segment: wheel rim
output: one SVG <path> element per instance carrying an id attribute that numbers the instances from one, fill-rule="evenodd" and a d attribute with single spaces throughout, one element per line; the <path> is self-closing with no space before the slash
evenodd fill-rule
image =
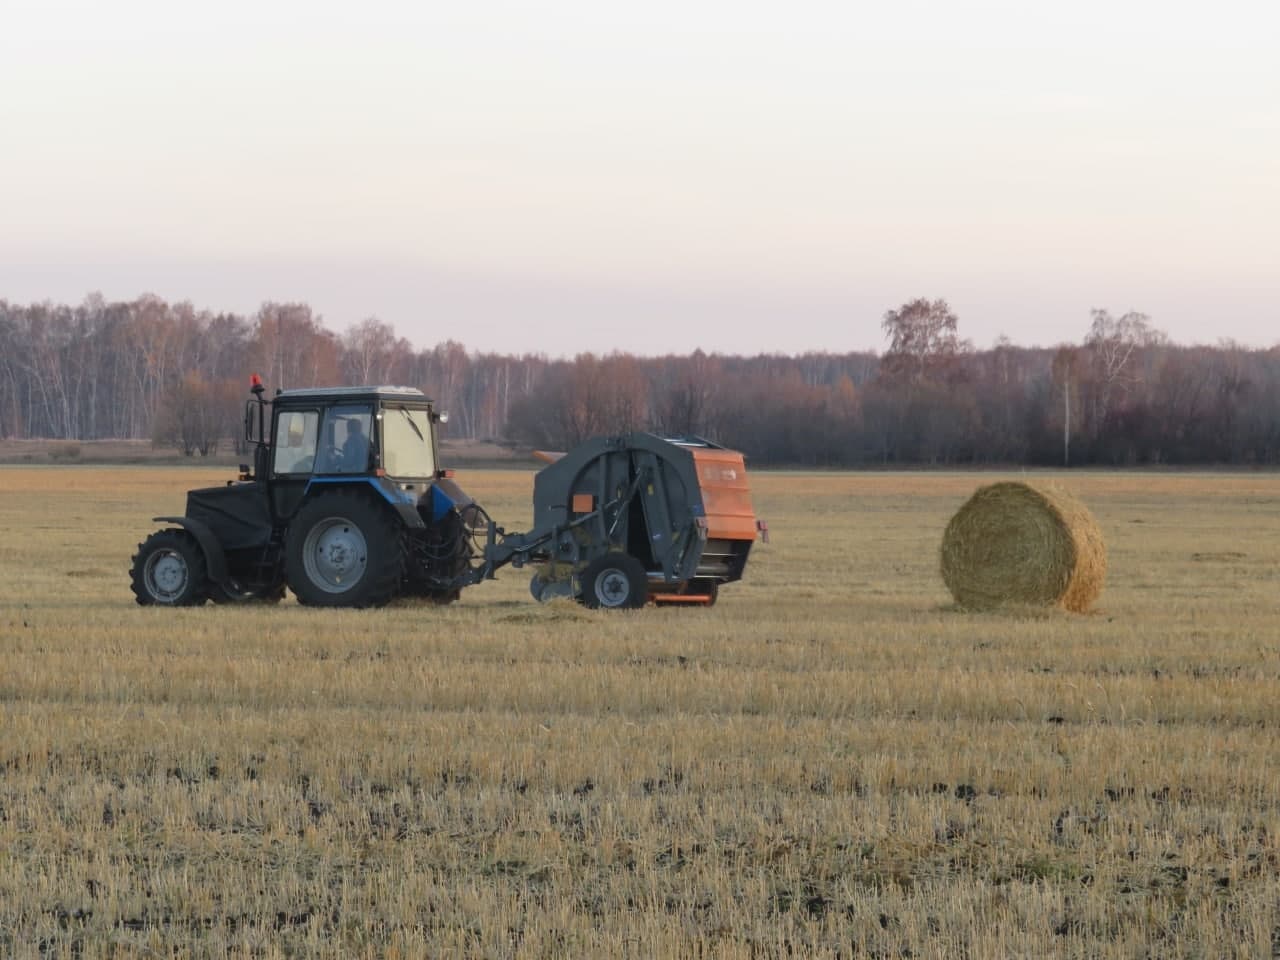
<path id="1" fill-rule="evenodd" d="M 344 517 L 330 517 L 316 523 L 308 533 L 303 546 L 304 567 L 308 578 L 313 585 L 327 593 L 336 594 L 346 593 L 358 583 L 366 568 L 368 553 L 367 543 L 359 527 Z"/>
<path id="2" fill-rule="evenodd" d="M 178 551 L 171 549 L 162 549 L 154 552 L 148 557 L 144 569 L 144 583 L 149 594 L 157 601 L 163 603 L 172 602 L 181 597 L 188 583 L 190 576 L 187 560 Z"/>
<path id="3" fill-rule="evenodd" d="M 616 568 L 609 568 L 600 572 L 595 579 L 594 588 L 595 595 L 601 606 L 612 608 L 620 607 L 626 604 L 631 594 L 631 586 L 630 581 L 624 571 Z"/>

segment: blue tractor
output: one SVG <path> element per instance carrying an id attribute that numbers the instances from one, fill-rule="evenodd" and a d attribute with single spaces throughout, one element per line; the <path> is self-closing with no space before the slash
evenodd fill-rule
<path id="1" fill-rule="evenodd" d="M 413 594 L 446 604 L 457 598 L 474 552 L 473 539 L 485 516 L 437 463 L 437 424 L 445 419 L 421 391 L 401 386 L 280 390 L 268 403 L 261 380 L 255 376 L 245 414 L 245 434 L 254 455 L 252 465 L 242 465 L 238 482 L 188 492 L 185 516 L 154 518 L 169 525 L 140 544 L 131 569 L 132 589 L 140 605 L 196 606 L 210 599 L 218 603 L 279 601 L 287 586 L 304 605 L 376 607 L 401 594 Z"/>

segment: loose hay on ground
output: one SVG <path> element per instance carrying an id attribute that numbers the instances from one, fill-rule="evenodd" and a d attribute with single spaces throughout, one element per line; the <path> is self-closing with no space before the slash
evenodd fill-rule
<path id="1" fill-rule="evenodd" d="M 958 604 L 969 609 L 986 609 L 1013 604 L 1059 607 L 1078 613 L 1089 610 L 1103 589 L 1107 566 L 1106 548 L 1100 528 L 1086 506 L 1062 488 L 1003 481 L 979 488 L 951 519 L 944 534 L 941 550 L 941 575 Z"/>
<path id="2" fill-rule="evenodd" d="M 512 613 L 494 617 L 496 622 L 511 624 L 540 624 L 560 621 L 569 622 L 588 622 L 599 619 L 599 615 L 585 609 L 576 601 L 566 598 L 557 598 L 546 602 L 529 605 L 525 608 Z"/>

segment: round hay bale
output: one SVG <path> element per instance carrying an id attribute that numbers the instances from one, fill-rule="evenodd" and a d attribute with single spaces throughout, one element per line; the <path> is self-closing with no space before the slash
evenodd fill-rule
<path id="1" fill-rule="evenodd" d="M 956 602 L 965 608 L 988 609 L 1010 603 L 1061 608 L 1086 613 L 1103 590 L 1107 565 L 1106 549 L 1101 530 L 1088 508 L 1063 489 L 1016 482 L 1002 482 L 980 487 L 948 523 L 941 546 L 941 573 Z"/>

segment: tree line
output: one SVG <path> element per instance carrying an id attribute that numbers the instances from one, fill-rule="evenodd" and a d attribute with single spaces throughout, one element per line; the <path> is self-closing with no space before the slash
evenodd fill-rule
<path id="1" fill-rule="evenodd" d="M 212 312 L 150 296 L 114 303 L 92 294 L 80 305 L 0 303 L 0 437 L 78 440 L 145 437 L 195 456 L 237 441 L 249 373 L 260 373 L 271 389 L 341 384 L 392 383 L 419 386 L 449 412 L 448 437 L 564 449 L 592 435 L 637 429 L 707 437 L 744 451 L 755 463 L 817 466 L 1015 464 L 1041 465 L 1280 464 L 1280 346 L 1256 350 L 1228 342 L 1206 347 L 1173 345 L 1144 314 L 1094 310 L 1083 324 L 1080 343 L 1026 348 L 1005 339 L 981 351 L 960 336 L 959 320 L 944 300 L 913 300 L 884 314 L 885 352 L 640 357 L 618 353 L 561 359 L 471 351 L 451 340 L 420 350 L 374 317 L 338 334 L 304 303 L 266 303 L 252 316 Z"/>

